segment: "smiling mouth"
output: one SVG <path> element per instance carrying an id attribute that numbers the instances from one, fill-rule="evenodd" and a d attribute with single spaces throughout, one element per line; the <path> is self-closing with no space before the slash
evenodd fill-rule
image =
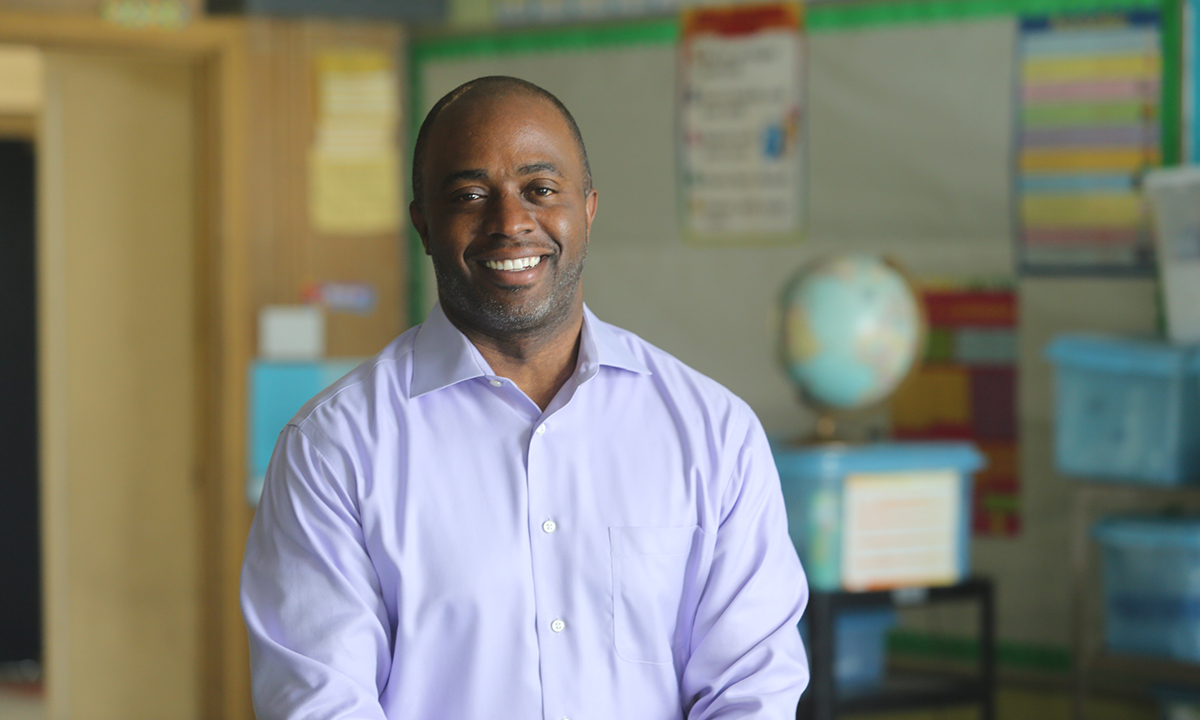
<path id="1" fill-rule="evenodd" d="M 500 271 L 520 271 L 532 268 L 538 265 L 543 260 L 542 256 L 532 256 L 513 259 L 499 260 L 490 260 L 482 262 L 484 266 L 490 269 Z"/>

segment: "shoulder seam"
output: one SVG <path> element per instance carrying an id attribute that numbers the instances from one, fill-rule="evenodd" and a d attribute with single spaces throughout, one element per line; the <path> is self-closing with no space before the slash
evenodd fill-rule
<path id="1" fill-rule="evenodd" d="M 294 419 L 291 424 L 295 425 L 299 428 L 300 424 L 307 422 L 310 417 L 319 409 L 331 401 L 343 392 L 362 385 L 363 381 L 361 379 L 350 383 L 342 387 L 312 407 L 306 415 L 302 418 Z M 395 361 L 404 355 L 411 353 L 411 348 L 398 357 L 390 358 L 376 358 L 376 362 L 370 366 L 371 371 L 387 361 Z"/>

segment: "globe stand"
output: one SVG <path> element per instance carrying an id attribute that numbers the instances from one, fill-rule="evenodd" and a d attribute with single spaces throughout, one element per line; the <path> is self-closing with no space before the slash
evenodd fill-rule
<path id="1" fill-rule="evenodd" d="M 820 413 L 815 426 L 814 435 L 814 441 L 819 444 L 823 444 L 836 442 L 837 429 L 837 421 L 833 415 L 825 413 Z"/>

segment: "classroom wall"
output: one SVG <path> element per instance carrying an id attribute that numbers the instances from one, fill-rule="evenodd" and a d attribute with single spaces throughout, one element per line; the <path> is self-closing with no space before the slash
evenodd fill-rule
<path id="1" fill-rule="evenodd" d="M 814 416 L 800 405 L 775 358 L 778 295 L 789 276 L 812 257 L 833 252 L 883 252 L 895 257 L 919 278 L 1013 278 L 1014 272 L 1011 184 L 1015 24 L 1010 16 L 811 33 L 808 48 L 809 228 L 805 237 L 785 246 L 702 246 L 686 244 L 677 232 L 674 127 L 675 73 L 672 44 L 589 49 L 587 62 L 572 60 L 574 49 L 439 59 L 429 64 L 415 109 L 422 114 L 441 93 L 474 76 L 501 73 L 523 76 L 557 93 L 574 112 L 587 142 L 600 201 L 584 281 L 586 302 L 600 317 L 630 329 L 727 385 L 751 404 L 769 432 L 793 436 L 811 427 Z M 1068 517 L 1071 484 L 1054 472 L 1051 454 L 1051 369 L 1041 353 L 1051 336 L 1069 330 L 1151 333 L 1155 326 L 1155 283 L 1147 279 L 1020 279 L 1019 343 L 1020 413 L 1023 531 L 1018 538 L 975 538 L 972 569 L 997 579 L 999 634 L 1007 642 L 1067 647 L 1070 640 Z M 967 633 L 967 618 L 952 614 L 923 621 L 926 630 Z M 427 262 L 423 261 L 426 307 L 435 296 Z"/>

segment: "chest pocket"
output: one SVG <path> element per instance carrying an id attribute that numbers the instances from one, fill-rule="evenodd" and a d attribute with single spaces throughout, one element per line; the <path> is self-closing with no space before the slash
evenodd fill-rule
<path id="1" fill-rule="evenodd" d="M 662 664 L 673 663 L 673 651 L 686 641 L 687 636 L 679 621 L 683 614 L 681 604 L 690 560 L 701 532 L 698 526 L 683 527 L 609 527 L 612 558 L 614 643 L 618 656 L 628 661 Z"/>

